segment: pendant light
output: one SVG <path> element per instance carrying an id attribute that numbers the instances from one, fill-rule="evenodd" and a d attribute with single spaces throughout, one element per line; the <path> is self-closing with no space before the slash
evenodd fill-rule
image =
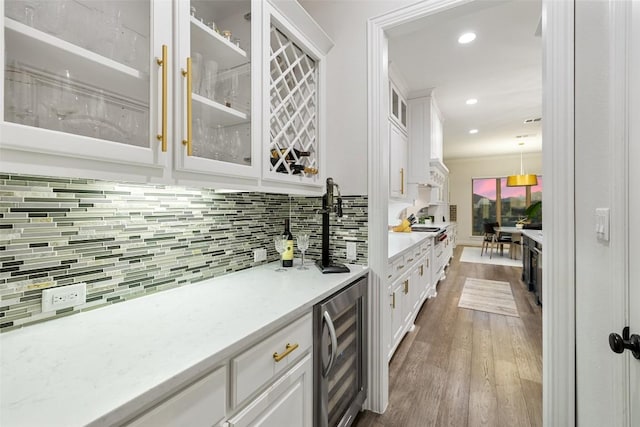
<path id="1" fill-rule="evenodd" d="M 538 183 L 536 174 L 524 174 L 523 162 L 522 155 L 522 147 L 524 144 L 524 142 L 519 142 L 520 148 L 520 175 L 512 175 L 507 177 L 507 187 L 530 186 L 534 186 Z"/>

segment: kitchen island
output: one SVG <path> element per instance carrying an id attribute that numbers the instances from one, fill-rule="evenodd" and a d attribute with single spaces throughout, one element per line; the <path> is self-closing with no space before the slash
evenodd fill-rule
<path id="1" fill-rule="evenodd" d="M 324 275 L 312 265 L 305 271 L 292 268 L 285 272 L 275 272 L 276 262 L 158 293 L 153 295 L 0 334 L 1 367 L 0 380 L 0 426 L 47 426 L 122 425 L 138 414 L 145 411 L 175 391 L 208 374 L 216 367 L 224 366 L 226 360 L 309 312 L 315 304 L 367 273 L 368 267 L 349 265 L 350 273 Z"/>

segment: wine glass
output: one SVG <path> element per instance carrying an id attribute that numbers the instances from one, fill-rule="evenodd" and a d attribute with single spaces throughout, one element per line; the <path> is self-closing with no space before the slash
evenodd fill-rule
<path id="1" fill-rule="evenodd" d="M 297 244 L 298 248 L 302 254 L 302 262 L 300 266 L 297 268 L 300 270 L 305 270 L 309 269 L 304 265 L 304 255 L 309 246 L 309 235 L 307 234 L 299 234 L 297 238 Z"/>
<path id="2" fill-rule="evenodd" d="M 279 235 L 274 238 L 275 249 L 280 255 L 281 256 L 286 252 L 287 248 L 287 239 L 288 239 L 287 235 Z M 287 270 L 281 266 L 280 266 L 274 271 L 282 272 Z"/>

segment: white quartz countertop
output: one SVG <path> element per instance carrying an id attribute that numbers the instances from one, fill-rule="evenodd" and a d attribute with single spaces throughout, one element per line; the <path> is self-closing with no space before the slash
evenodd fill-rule
<path id="1" fill-rule="evenodd" d="M 432 238 L 439 233 L 435 232 L 413 232 L 388 232 L 388 259 L 390 261 L 412 247 L 423 242 L 427 239 Z M 429 226 L 434 227 L 445 228 L 456 223 L 450 222 L 439 222 L 441 223 L 426 224 Z"/>
<path id="2" fill-rule="evenodd" d="M 536 242 L 542 245 L 543 243 L 543 234 L 542 230 L 524 229 L 522 229 L 522 234 L 532 239 Z"/>
<path id="3" fill-rule="evenodd" d="M 306 272 L 294 268 L 277 273 L 273 263 L 106 307 L 0 334 L 0 423 L 3 427 L 108 425 L 117 424 L 167 393 L 206 372 L 257 339 L 307 312 L 317 303 L 367 272 L 368 267 L 349 265 L 351 273 L 323 274 L 312 264 Z"/>

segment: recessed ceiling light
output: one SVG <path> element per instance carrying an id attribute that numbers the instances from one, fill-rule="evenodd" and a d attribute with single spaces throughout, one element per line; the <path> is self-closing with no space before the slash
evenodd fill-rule
<path id="1" fill-rule="evenodd" d="M 474 98 L 469 98 L 471 99 L 466 100 L 466 104 L 469 105 L 473 105 L 477 103 L 478 101 L 478 100 Z"/>
<path id="2" fill-rule="evenodd" d="M 478 133 L 478 129 L 471 129 L 470 131 L 469 129 L 469 134 L 476 134 Z"/>
<path id="3" fill-rule="evenodd" d="M 476 39 L 476 34 L 472 32 L 468 32 L 461 35 L 458 39 L 458 43 L 462 44 L 466 44 L 471 42 Z"/>

